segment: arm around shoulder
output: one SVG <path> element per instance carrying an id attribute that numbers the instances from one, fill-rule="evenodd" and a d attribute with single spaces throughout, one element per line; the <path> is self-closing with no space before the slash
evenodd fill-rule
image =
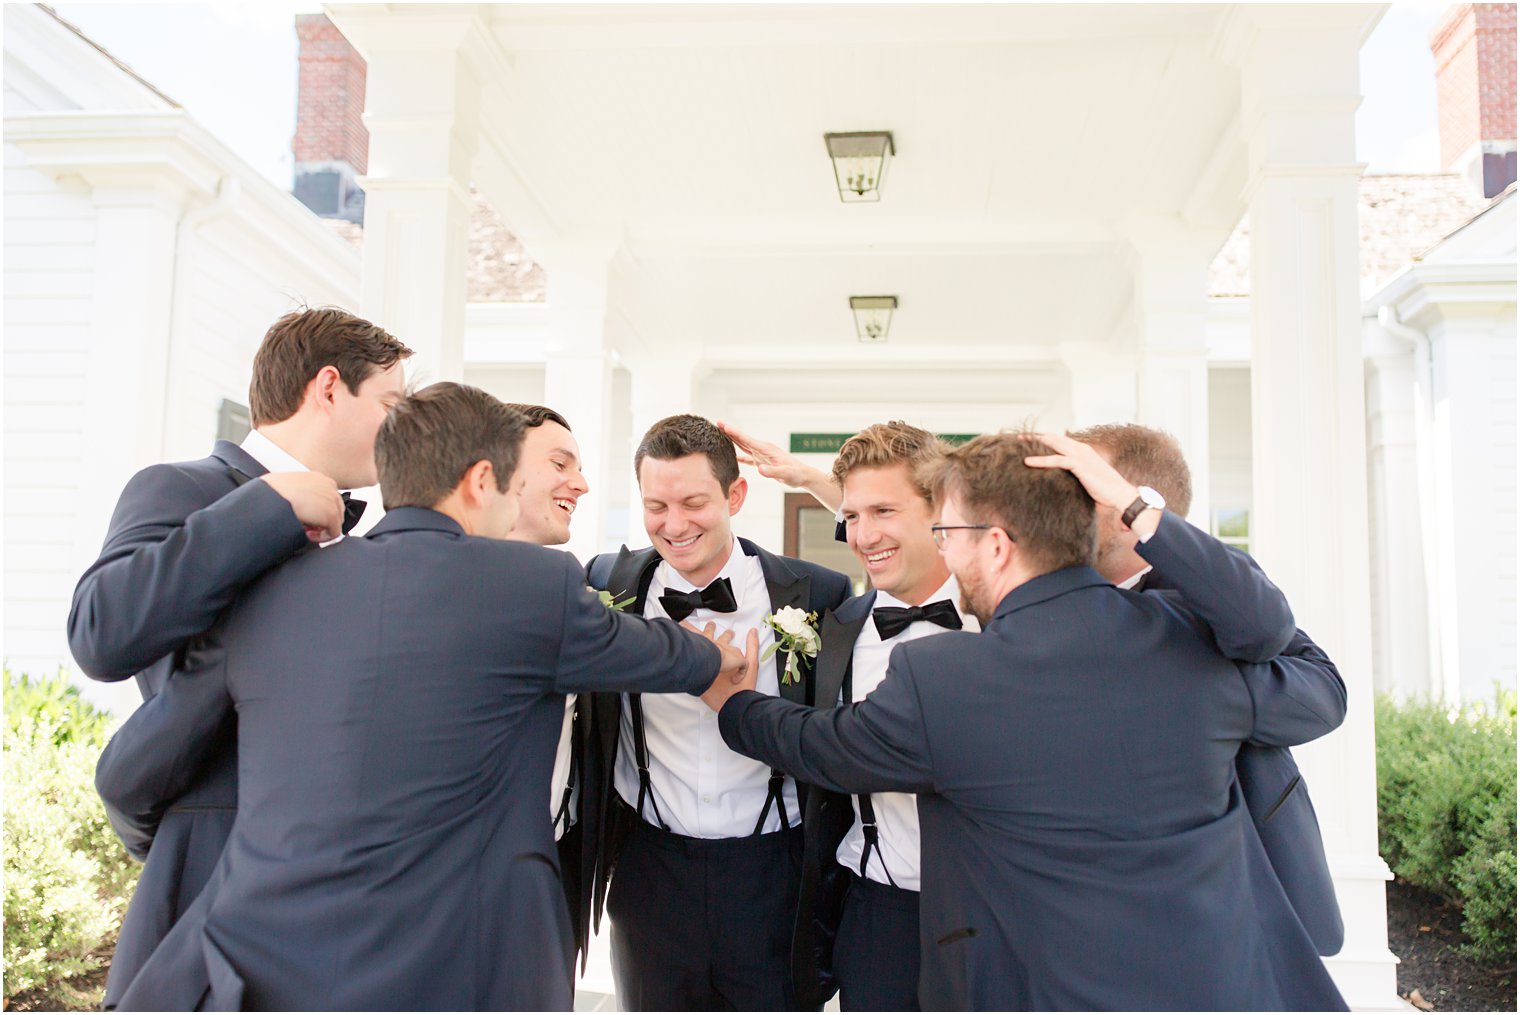
<path id="1" fill-rule="evenodd" d="M 121 496 L 99 559 L 84 573 L 75 589 L 67 626 L 70 649 L 81 669 L 98 680 L 121 680 L 133 675 L 210 627 L 219 613 L 256 577 L 307 545 L 304 528 L 284 499 L 264 483 L 250 482 L 219 497 L 178 466 L 155 466 L 136 475 Z"/>
<path id="2" fill-rule="evenodd" d="M 1296 632 L 1293 614 L 1283 593 L 1273 584 L 1249 556 L 1230 547 L 1174 515 L 1164 512 L 1151 539 L 1136 546 L 1137 552 L 1153 566 L 1158 585 L 1176 591 L 1186 607 L 1208 626 L 1221 652 L 1229 659 L 1244 662 L 1266 663 L 1284 651 Z"/>
<path id="3" fill-rule="evenodd" d="M 1299 629 L 1286 650 L 1268 663 L 1240 665 L 1240 669 L 1252 698 L 1256 716 L 1251 740 L 1258 744 L 1287 747 L 1309 742 L 1338 728 L 1344 720 L 1347 707 L 1346 687 L 1338 669 L 1320 647 Z"/>

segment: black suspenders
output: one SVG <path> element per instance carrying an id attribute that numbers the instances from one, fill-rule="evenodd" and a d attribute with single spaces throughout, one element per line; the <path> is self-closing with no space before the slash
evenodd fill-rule
<path id="1" fill-rule="evenodd" d="M 639 789 L 636 810 L 641 820 L 644 816 L 644 805 L 647 798 L 652 808 L 656 822 L 663 831 L 670 830 L 660 814 L 651 787 L 649 771 L 649 761 L 640 694 L 630 693 L 628 698 L 635 750 L 635 759 L 638 773 Z"/>
<path id="2" fill-rule="evenodd" d="M 864 840 L 858 873 L 860 877 L 865 878 L 871 853 L 875 850 L 882 869 L 893 888 L 898 887 L 886 865 L 884 852 L 881 850 L 877 825 L 870 794 L 863 793 L 856 796 Z M 850 696 L 847 688 L 846 700 L 847 704 Z"/>
<path id="3" fill-rule="evenodd" d="M 640 694 L 630 693 L 628 697 L 639 785 L 638 800 L 635 808 L 640 818 L 644 818 L 644 806 L 647 799 L 654 815 L 655 821 L 662 830 L 671 831 L 659 812 L 651 786 L 649 771 L 649 757 Z M 791 829 L 782 793 L 785 777 L 784 773 L 772 767 L 768 783 L 767 796 L 752 835 L 761 835 L 773 802 L 776 807 L 783 831 Z"/>
<path id="4" fill-rule="evenodd" d="M 575 749 L 574 720 L 572 717 L 572 728 L 571 748 L 568 771 L 568 778 L 559 809 L 554 818 L 553 826 L 559 828 L 564 823 L 559 833 L 560 837 L 567 832 L 573 822 L 570 806 L 580 764 L 580 760 Z M 581 703 L 577 701 L 576 708 L 579 709 Z"/>

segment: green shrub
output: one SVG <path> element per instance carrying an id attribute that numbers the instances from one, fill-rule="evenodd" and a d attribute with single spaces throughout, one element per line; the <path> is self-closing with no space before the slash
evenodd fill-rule
<path id="1" fill-rule="evenodd" d="M 102 964 L 101 952 L 113 941 L 138 871 L 111 830 L 93 785 L 94 766 L 113 726 L 112 717 L 86 702 L 63 674 L 39 681 L 3 672 L 5 790 L 3 800 L 4 857 L 4 994 L 10 998 L 21 992 L 55 989 Z"/>
<path id="2" fill-rule="evenodd" d="M 1454 711 L 1432 703 L 1397 703 L 1386 697 L 1378 699 L 1376 717 L 1380 849 L 1398 876 L 1442 895 L 1463 907 L 1463 929 L 1470 940 L 1469 953 L 1481 961 L 1513 964 L 1516 956 L 1516 703 L 1514 692 L 1503 692 L 1493 705 L 1477 705 Z"/>

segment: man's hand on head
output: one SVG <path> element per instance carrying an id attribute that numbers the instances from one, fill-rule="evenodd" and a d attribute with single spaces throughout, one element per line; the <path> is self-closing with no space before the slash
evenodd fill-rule
<path id="1" fill-rule="evenodd" d="M 841 493 L 829 474 L 805 463 L 776 444 L 758 439 L 723 421 L 716 421 L 718 428 L 735 443 L 739 463 L 755 467 L 762 477 L 775 480 L 790 488 L 808 491 L 822 504 L 831 510 L 837 510 L 841 499 Z"/>
<path id="2" fill-rule="evenodd" d="M 745 650 L 741 653 L 732 643 L 734 635 L 731 630 L 715 637 L 716 626 L 710 622 L 701 630 L 687 622 L 683 622 L 682 626 L 707 638 L 717 646 L 722 654 L 719 670 L 711 686 L 701 696 L 703 701 L 716 712 L 720 711 L 729 698 L 741 691 L 755 689 L 758 675 L 758 632 L 753 628 L 747 633 Z"/>
<path id="3" fill-rule="evenodd" d="M 344 517 L 344 505 L 336 483 L 328 476 L 315 472 L 285 472 L 267 474 L 259 478 L 289 503 L 296 517 L 306 528 L 308 539 L 314 542 L 324 542 L 341 536 Z"/>
<path id="4" fill-rule="evenodd" d="M 1111 508 L 1121 513 L 1130 507 L 1140 496 L 1138 487 L 1122 476 L 1094 447 L 1059 433 L 1037 434 L 1038 439 L 1049 446 L 1055 453 L 1051 455 L 1025 457 L 1025 465 L 1034 468 L 1063 468 L 1075 475 L 1098 506 Z M 1159 522 L 1159 512 L 1145 511 L 1136 518 L 1130 529 L 1146 539 L 1154 532 Z"/>

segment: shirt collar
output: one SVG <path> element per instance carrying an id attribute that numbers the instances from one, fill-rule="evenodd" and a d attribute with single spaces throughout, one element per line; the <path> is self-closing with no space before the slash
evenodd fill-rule
<path id="1" fill-rule="evenodd" d="M 738 543 L 737 537 L 733 537 L 728 558 L 724 566 L 712 580 L 716 581 L 720 578 L 729 578 L 736 591 L 741 586 L 742 568 L 746 567 L 747 557 Z M 682 592 L 694 590 L 695 586 L 667 562 L 662 560 L 659 575 L 664 590 L 674 592 Z"/>
<path id="2" fill-rule="evenodd" d="M 242 449 L 271 472 L 301 472 L 310 471 L 306 466 L 257 429 L 252 429 L 244 439 L 241 445 Z"/>
<path id="3" fill-rule="evenodd" d="M 922 605 L 926 606 L 947 598 L 956 608 L 960 612 L 958 583 L 952 573 L 937 591 L 926 598 Z M 909 604 L 882 590 L 877 590 L 873 608 L 883 607 L 908 608 Z"/>
<path id="4" fill-rule="evenodd" d="M 1125 580 L 1116 584 L 1117 589 L 1128 590 L 1133 589 L 1143 577 L 1153 569 L 1151 566 L 1147 566 Z"/>

